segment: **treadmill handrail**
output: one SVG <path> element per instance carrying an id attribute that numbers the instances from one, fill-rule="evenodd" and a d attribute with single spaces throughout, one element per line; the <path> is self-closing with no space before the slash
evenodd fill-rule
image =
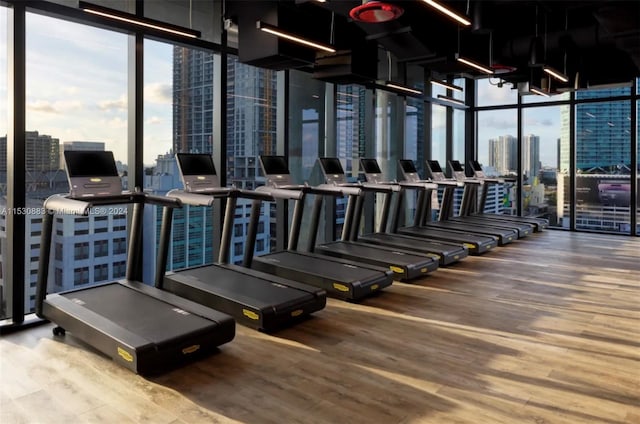
<path id="1" fill-rule="evenodd" d="M 256 199 L 267 200 L 285 199 L 289 200 L 301 200 L 304 196 L 305 192 L 303 190 L 305 186 L 300 186 L 288 188 L 279 188 L 271 186 L 260 186 L 253 191 L 245 190 L 241 190 L 242 195 L 238 197 L 252 198 Z"/>
<path id="2" fill-rule="evenodd" d="M 352 186 L 333 184 L 324 183 L 319 185 L 311 187 L 311 193 L 318 194 L 322 194 L 338 196 L 360 196 L 362 192 L 361 188 L 356 186 Z"/>
<path id="3" fill-rule="evenodd" d="M 422 181 L 415 182 L 417 181 L 412 182 L 403 181 L 398 183 L 401 187 L 413 189 L 432 190 L 437 189 L 438 185 L 435 183 L 427 181 L 422 182 Z"/>
<path id="4" fill-rule="evenodd" d="M 211 206 L 217 197 L 228 197 L 231 190 L 232 189 L 226 188 L 220 190 L 195 193 L 193 192 L 187 192 L 182 189 L 175 189 L 168 191 L 165 197 L 177 199 L 186 205 L 195 206 Z"/>
<path id="5" fill-rule="evenodd" d="M 55 194 L 48 197 L 44 202 L 43 206 L 45 210 L 59 214 L 88 215 L 89 212 L 93 205 L 92 202 L 85 201 L 69 198 L 67 194 Z"/>
<path id="6" fill-rule="evenodd" d="M 144 203 L 173 208 L 178 208 L 182 206 L 180 199 L 167 197 L 168 196 L 161 196 L 148 193 L 144 193 Z"/>

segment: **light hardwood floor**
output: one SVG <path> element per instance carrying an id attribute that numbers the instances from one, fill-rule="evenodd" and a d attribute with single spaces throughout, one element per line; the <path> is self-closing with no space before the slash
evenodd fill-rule
<path id="1" fill-rule="evenodd" d="M 381 423 L 640 423 L 640 238 L 547 231 L 438 271 L 413 284 L 397 283 L 378 296 L 357 304 L 330 299 L 326 309 L 295 327 L 269 335 L 238 326 L 236 339 L 210 358 L 152 379 L 145 379 L 118 366 L 75 341 L 70 333 L 62 339 L 52 337 L 51 324 L 0 338 L 0 424 L 17 423 Z"/>

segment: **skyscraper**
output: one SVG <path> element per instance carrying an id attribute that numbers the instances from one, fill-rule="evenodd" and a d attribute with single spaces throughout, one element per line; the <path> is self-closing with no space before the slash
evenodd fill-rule
<path id="1" fill-rule="evenodd" d="M 523 137 L 522 149 L 523 155 L 522 168 L 523 166 L 523 172 L 527 179 L 529 184 L 533 183 L 534 179 L 538 176 L 541 167 L 540 158 L 540 137 L 535 135 L 531 134 Z"/>
<path id="2" fill-rule="evenodd" d="M 500 136 L 496 139 L 489 139 L 489 166 L 495 168 L 500 175 L 506 175 L 517 172 L 517 139 L 510 135 L 503 135 L 505 136 Z"/>

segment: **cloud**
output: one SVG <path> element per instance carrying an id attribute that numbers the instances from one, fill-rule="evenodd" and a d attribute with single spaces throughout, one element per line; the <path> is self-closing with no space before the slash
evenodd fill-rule
<path id="1" fill-rule="evenodd" d="M 155 125 L 160 124 L 163 122 L 162 119 L 156 116 L 152 116 L 145 121 L 145 124 L 151 125 Z"/>
<path id="2" fill-rule="evenodd" d="M 109 100 L 103 101 L 98 104 L 100 110 L 106 111 L 111 110 L 127 110 L 127 100 L 125 95 L 122 95 L 121 97 L 115 100 Z"/>
<path id="3" fill-rule="evenodd" d="M 144 97 L 146 102 L 161 104 L 173 104 L 173 90 L 171 84 L 159 83 L 154 83 L 152 84 L 147 84 L 144 88 Z"/>
<path id="4" fill-rule="evenodd" d="M 57 101 L 53 102 L 45 100 L 36 100 L 27 104 L 27 110 L 34 112 L 51 113 L 56 114 L 60 114 L 82 110 L 84 107 L 83 103 L 79 101 Z"/>
<path id="5" fill-rule="evenodd" d="M 511 114 L 514 116 L 510 119 L 505 117 L 491 116 L 484 116 L 480 113 L 479 118 L 478 126 L 482 128 L 493 128 L 503 130 L 508 130 L 515 131 L 517 127 L 516 117 L 515 114 Z M 511 115 L 508 112 L 507 115 Z"/>
<path id="6" fill-rule="evenodd" d="M 525 119 L 525 125 L 528 126 L 535 126 L 550 127 L 554 127 L 555 125 L 553 121 L 549 118 L 541 118 L 531 117 L 533 118 L 529 118 Z"/>

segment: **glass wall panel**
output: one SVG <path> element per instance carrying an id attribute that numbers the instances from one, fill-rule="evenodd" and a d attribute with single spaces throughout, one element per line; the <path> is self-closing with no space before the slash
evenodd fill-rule
<path id="1" fill-rule="evenodd" d="M 39 211 L 45 199 L 52 193 L 68 193 L 68 185 L 61 158 L 64 150 L 107 150 L 113 152 L 126 189 L 127 153 L 127 35 L 39 15 L 28 13 L 26 17 L 26 129 L 26 211 Z M 124 276 L 126 252 L 121 241 L 127 238 L 127 207 L 109 208 L 108 213 L 100 213 L 98 209 L 88 216 L 56 215 L 52 240 L 54 257 L 51 261 L 49 291 L 56 292 Z M 26 279 L 25 311 L 31 311 L 34 305 L 35 287 L 40 251 L 42 215 L 37 212 L 26 214 Z M 105 247 L 110 254 L 104 256 Z"/>
<path id="2" fill-rule="evenodd" d="M 493 185 L 488 191 L 486 202 L 485 213 L 498 213 L 517 214 L 517 190 L 516 179 L 518 174 L 517 165 L 517 114 L 515 109 L 507 109 L 505 110 L 483 111 L 477 112 L 477 148 L 478 160 L 481 164 L 486 175 L 508 177 L 509 181 L 504 184 Z"/>
<path id="3" fill-rule="evenodd" d="M 403 129 L 400 125 L 404 124 L 400 120 L 400 111 L 405 111 L 405 98 L 383 90 L 376 90 L 375 126 L 374 141 L 375 157 L 382 172 L 383 178 L 387 180 L 395 179 L 397 174 L 397 162 L 402 152 L 398 151 L 404 146 L 399 145 L 398 140 Z M 383 205 L 383 199 L 381 194 L 376 194 L 376 201 L 375 226 L 378 227 Z"/>
<path id="4" fill-rule="evenodd" d="M 440 165 L 445 169 L 446 163 L 446 116 L 447 107 L 435 104 L 432 104 L 431 108 L 432 110 L 432 123 L 431 156 L 429 159 L 439 161 Z"/>
<path id="5" fill-rule="evenodd" d="M 358 160 L 365 155 L 365 94 L 366 90 L 364 86 L 353 84 L 348 85 L 338 85 L 336 99 L 336 124 L 337 134 L 336 138 L 337 150 L 337 156 L 341 159 L 344 170 L 351 178 L 357 178 L 358 172 Z"/>
<path id="6" fill-rule="evenodd" d="M 558 196 L 558 192 L 565 193 L 569 190 L 568 169 L 560 167 L 559 151 L 568 149 L 569 129 L 565 121 L 568 116 L 569 106 L 550 106 L 544 107 L 523 109 L 522 120 L 522 130 L 523 136 L 522 145 L 523 215 L 542 216 L 549 219 L 550 226 L 562 227 L 563 223 L 569 219 L 569 204 L 563 196 Z"/>
<path id="7" fill-rule="evenodd" d="M 276 72 L 240 63 L 235 56 L 229 56 L 227 66 L 227 181 L 228 185 L 232 184 L 239 188 L 252 189 L 265 183 L 260 173 L 259 156 L 276 154 L 277 116 L 276 112 L 277 96 L 277 85 Z M 256 243 L 255 256 L 267 253 L 275 242 L 271 243 L 272 229 L 275 236 L 275 203 L 264 203 L 260 218 Z M 251 201 L 238 198 L 235 227 L 238 230 L 233 233 L 233 252 L 241 247 L 244 251 L 244 244 L 251 206 Z M 232 262 L 242 261 L 242 256 L 233 254 Z"/>
<path id="8" fill-rule="evenodd" d="M 341 162 L 348 179 L 353 182 L 357 181 L 359 168 L 358 163 L 360 158 L 365 156 L 365 98 L 366 90 L 364 86 L 353 84 L 336 86 L 336 153 Z M 340 237 L 344 220 L 344 215 L 346 210 L 347 198 L 336 198 L 336 238 Z"/>
<path id="9" fill-rule="evenodd" d="M 405 106 L 405 125 L 404 132 L 405 136 L 404 141 L 403 158 L 409 159 L 413 160 L 421 175 L 425 160 L 424 153 L 424 100 L 412 98 L 407 98 Z M 394 176 L 389 176 L 394 178 Z"/>
<path id="10" fill-rule="evenodd" d="M 315 166 L 323 145 L 325 137 L 325 97 L 326 83 L 313 79 L 309 74 L 299 71 L 291 71 L 289 85 L 289 167 L 292 179 L 294 183 L 308 182 L 313 185 L 322 182 L 320 170 Z M 300 248 L 306 246 L 308 238 L 308 221 L 310 214 L 304 214 L 302 229 L 300 236 Z M 305 209 L 311 208 L 312 196 L 307 196 L 305 203 Z M 321 237 L 324 232 L 321 227 L 318 242 L 323 241 Z"/>
<path id="11" fill-rule="evenodd" d="M 465 124 L 466 110 L 453 109 L 453 123 L 452 130 L 453 128 L 452 141 L 453 145 L 452 148 L 452 159 L 457 160 L 466 167 L 465 154 Z"/>
<path id="12" fill-rule="evenodd" d="M 212 53 L 145 39 L 144 44 L 144 142 L 145 188 L 155 194 L 164 196 L 170 189 L 183 188 L 174 154 L 181 152 L 213 154 L 213 71 L 214 57 Z M 214 259 L 212 208 L 187 206 L 174 210 L 173 225 L 168 253 L 167 270 L 174 270 L 211 263 Z M 153 206 L 147 208 L 145 216 L 145 251 L 156 251 L 159 238 L 162 208 Z M 156 255 L 145 255 L 143 281 L 152 283 L 154 276 Z"/>
<path id="13" fill-rule="evenodd" d="M 498 78 L 486 78 L 476 80 L 476 106 L 488 106 L 511 105 L 515 105 L 517 102 L 517 90 L 512 89 L 512 84 L 508 83 L 502 83 Z"/>
<path id="14" fill-rule="evenodd" d="M 631 125 L 631 103 L 626 101 L 577 104 L 576 109 L 575 129 L 576 139 L 576 229 L 625 233 L 630 233 L 630 170 L 631 154 L 630 147 Z M 592 92 L 576 92 L 576 99 L 592 98 Z M 619 89 L 613 89 L 611 95 L 615 94 Z M 598 92 L 595 96 L 600 96 L 603 92 Z"/>
<path id="15" fill-rule="evenodd" d="M 424 168 L 425 156 L 424 147 L 425 143 L 424 122 L 424 109 L 425 103 L 422 99 L 407 98 L 405 109 L 405 140 L 403 152 L 403 158 L 413 160 L 418 170 L 420 176 L 424 175 Z M 413 190 L 407 190 L 406 194 L 405 209 L 405 219 L 409 220 L 413 218 L 415 211 L 416 192 Z"/>
<path id="16" fill-rule="evenodd" d="M 636 175 L 637 181 L 636 207 L 637 215 L 636 235 L 640 236 L 640 143 L 637 141 L 640 140 L 640 126 L 636 125 L 637 159 L 637 171 Z M 636 123 L 640 122 L 640 101 L 637 101 L 636 106 Z M 637 81 L 638 90 L 640 91 L 640 77 Z"/>
<path id="17" fill-rule="evenodd" d="M 7 148 L 8 116 L 8 106 L 7 101 L 0 101 L 0 143 L 0 208 L 6 208 L 7 181 Z M 0 213 L 0 320 L 5 319 L 7 314 L 6 307 L 6 284 L 8 283 L 5 279 L 5 252 L 7 248 L 6 225 L 6 213 Z M 0 99 L 8 99 L 8 90 L 7 83 L 8 79 L 7 70 L 7 31 L 5 30 L 0 35 Z M 7 28 L 8 9 L 0 5 L 0 28 Z"/>

